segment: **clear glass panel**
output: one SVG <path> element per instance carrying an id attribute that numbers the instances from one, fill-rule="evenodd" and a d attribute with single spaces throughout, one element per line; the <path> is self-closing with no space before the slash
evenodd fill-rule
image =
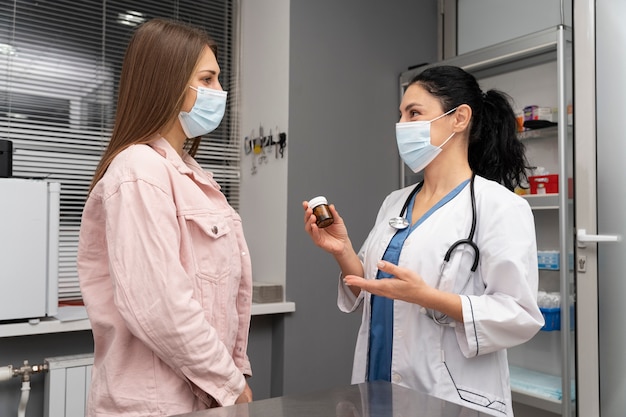
<path id="1" fill-rule="evenodd" d="M 575 315 L 576 291 L 575 243 L 574 204 L 574 167 L 572 106 L 573 100 L 573 53 L 571 31 L 564 29 L 559 32 L 558 57 L 561 95 L 559 109 L 565 112 L 559 113 L 560 141 L 562 148 L 561 157 L 564 159 L 562 163 L 562 175 L 566 177 L 561 183 L 561 208 L 564 212 L 562 218 L 562 249 L 562 259 L 567 259 L 566 268 L 562 268 L 561 311 L 569 313 L 562 321 L 562 329 L 570 329 L 566 331 L 562 330 L 561 340 L 563 353 L 562 366 L 568 371 L 563 373 L 563 393 L 563 402 L 562 415 L 576 416 L 577 412 L 576 401 L 576 319 Z M 567 405 L 564 400 L 570 400 Z"/>

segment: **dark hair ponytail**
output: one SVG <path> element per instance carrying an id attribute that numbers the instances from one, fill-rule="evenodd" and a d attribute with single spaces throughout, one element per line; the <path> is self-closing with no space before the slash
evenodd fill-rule
<path id="1" fill-rule="evenodd" d="M 469 105 L 473 112 L 469 136 L 469 165 L 474 173 L 500 183 L 512 191 L 517 186 L 527 186 L 527 171 L 530 167 L 525 155 L 525 147 L 517 137 L 515 114 L 510 103 L 511 99 L 507 94 L 497 90 L 490 90 L 486 93 L 482 92 L 475 77 L 457 66 L 437 66 L 426 69 L 412 79 L 410 85 L 416 83 L 420 85 L 433 95 L 439 99 L 445 112 L 463 104 Z"/>
<path id="2" fill-rule="evenodd" d="M 527 171 L 530 167 L 525 155 L 525 145 L 517 138 L 517 125 L 514 112 L 510 104 L 510 97 L 501 91 L 495 90 L 489 90 L 483 97 L 483 109 L 478 122 L 480 128 L 479 132 L 480 136 L 476 138 L 470 137 L 469 148 L 469 163 L 473 171 L 482 176 L 498 181 L 511 190 L 518 186 L 527 186 Z"/>

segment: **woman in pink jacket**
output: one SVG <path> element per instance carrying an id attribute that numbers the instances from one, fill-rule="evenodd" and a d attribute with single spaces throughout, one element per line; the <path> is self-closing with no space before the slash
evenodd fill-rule
<path id="1" fill-rule="evenodd" d="M 96 171 L 83 213 L 78 254 L 78 269 L 81 289 L 93 331 L 95 356 L 88 406 L 88 415 L 162 416 L 185 413 L 217 406 L 252 401 L 252 393 L 246 381 L 251 372 L 247 351 L 252 286 L 250 259 L 239 216 L 229 204 L 209 171 L 205 172 L 183 146 L 192 138 L 194 150 L 200 138 L 216 128 L 223 117 L 227 94 L 220 85 L 215 43 L 200 29 L 174 21 L 155 19 L 145 23 L 137 29 L 128 45 L 121 74 L 116 120 L 111 139 Z"/>

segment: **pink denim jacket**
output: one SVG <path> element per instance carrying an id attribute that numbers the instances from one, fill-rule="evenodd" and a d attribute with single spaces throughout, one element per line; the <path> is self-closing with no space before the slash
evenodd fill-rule
<path id="1" fill-rule="evenodd" d="M 216 406 L 233 404 L 245 387 L 245 375 L 251 375 L 251 367 L 246 353 L 250 321 L 252 284 L 250 258 L 244 237 L 240 217 L 228 203 L 211 174 L 205 172 L 188 153 L 181 158 L 165 139 L 158 137 L 148 144 L 130 146 L 115 158 L 104 176 L 92 190 L 83 212 L 78 252 L 78 270 L 81 289 L 91 324 L 95 345 L 95 355 L 88 405 L 88 416 L 162 416 L 184 413 Z"/>

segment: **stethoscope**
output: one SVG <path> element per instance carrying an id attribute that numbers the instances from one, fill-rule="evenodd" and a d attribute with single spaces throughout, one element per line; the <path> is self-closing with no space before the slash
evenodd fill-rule
<path id="1" fill-rule="evenodd" d="M 478 265 L 480 254 L 478 246 L 474 243 L 473 239 L 476 227 L 476 208 L 474 182 L 475 174 L 473 173 L 470 180 L 470 192 L 472 212 L 472 219 L 471 228 L 467 238 L 458 240 L 451 245 L 444 256 L 444 261 L 441 267 L 440 274 L 438 279 L 436 288 L 438 288 L 440 283 L 443 272 L 451 257 L 454 250 L 461 245 L 467 244 L 474 250 L 474 258 L 468 279 L 459 293 L 463 292 L 469 283 L 471 274 L 476 271 Z M 423 181 L 417 184 L 411 192 L 406 200 L 398 217 L 394 217 L 389 220 L 389 225 L 393 228 L 399 230 L 405 229 L 409 227 L 409 223 L 405 216 L 408 207 L 413 198 L 423 185 Z M 427 314 L 432 317 L 436 324 L 453 326 L 454 322 L 447 317 L 447 315 L 433 311 L 427 312 Z"/>

